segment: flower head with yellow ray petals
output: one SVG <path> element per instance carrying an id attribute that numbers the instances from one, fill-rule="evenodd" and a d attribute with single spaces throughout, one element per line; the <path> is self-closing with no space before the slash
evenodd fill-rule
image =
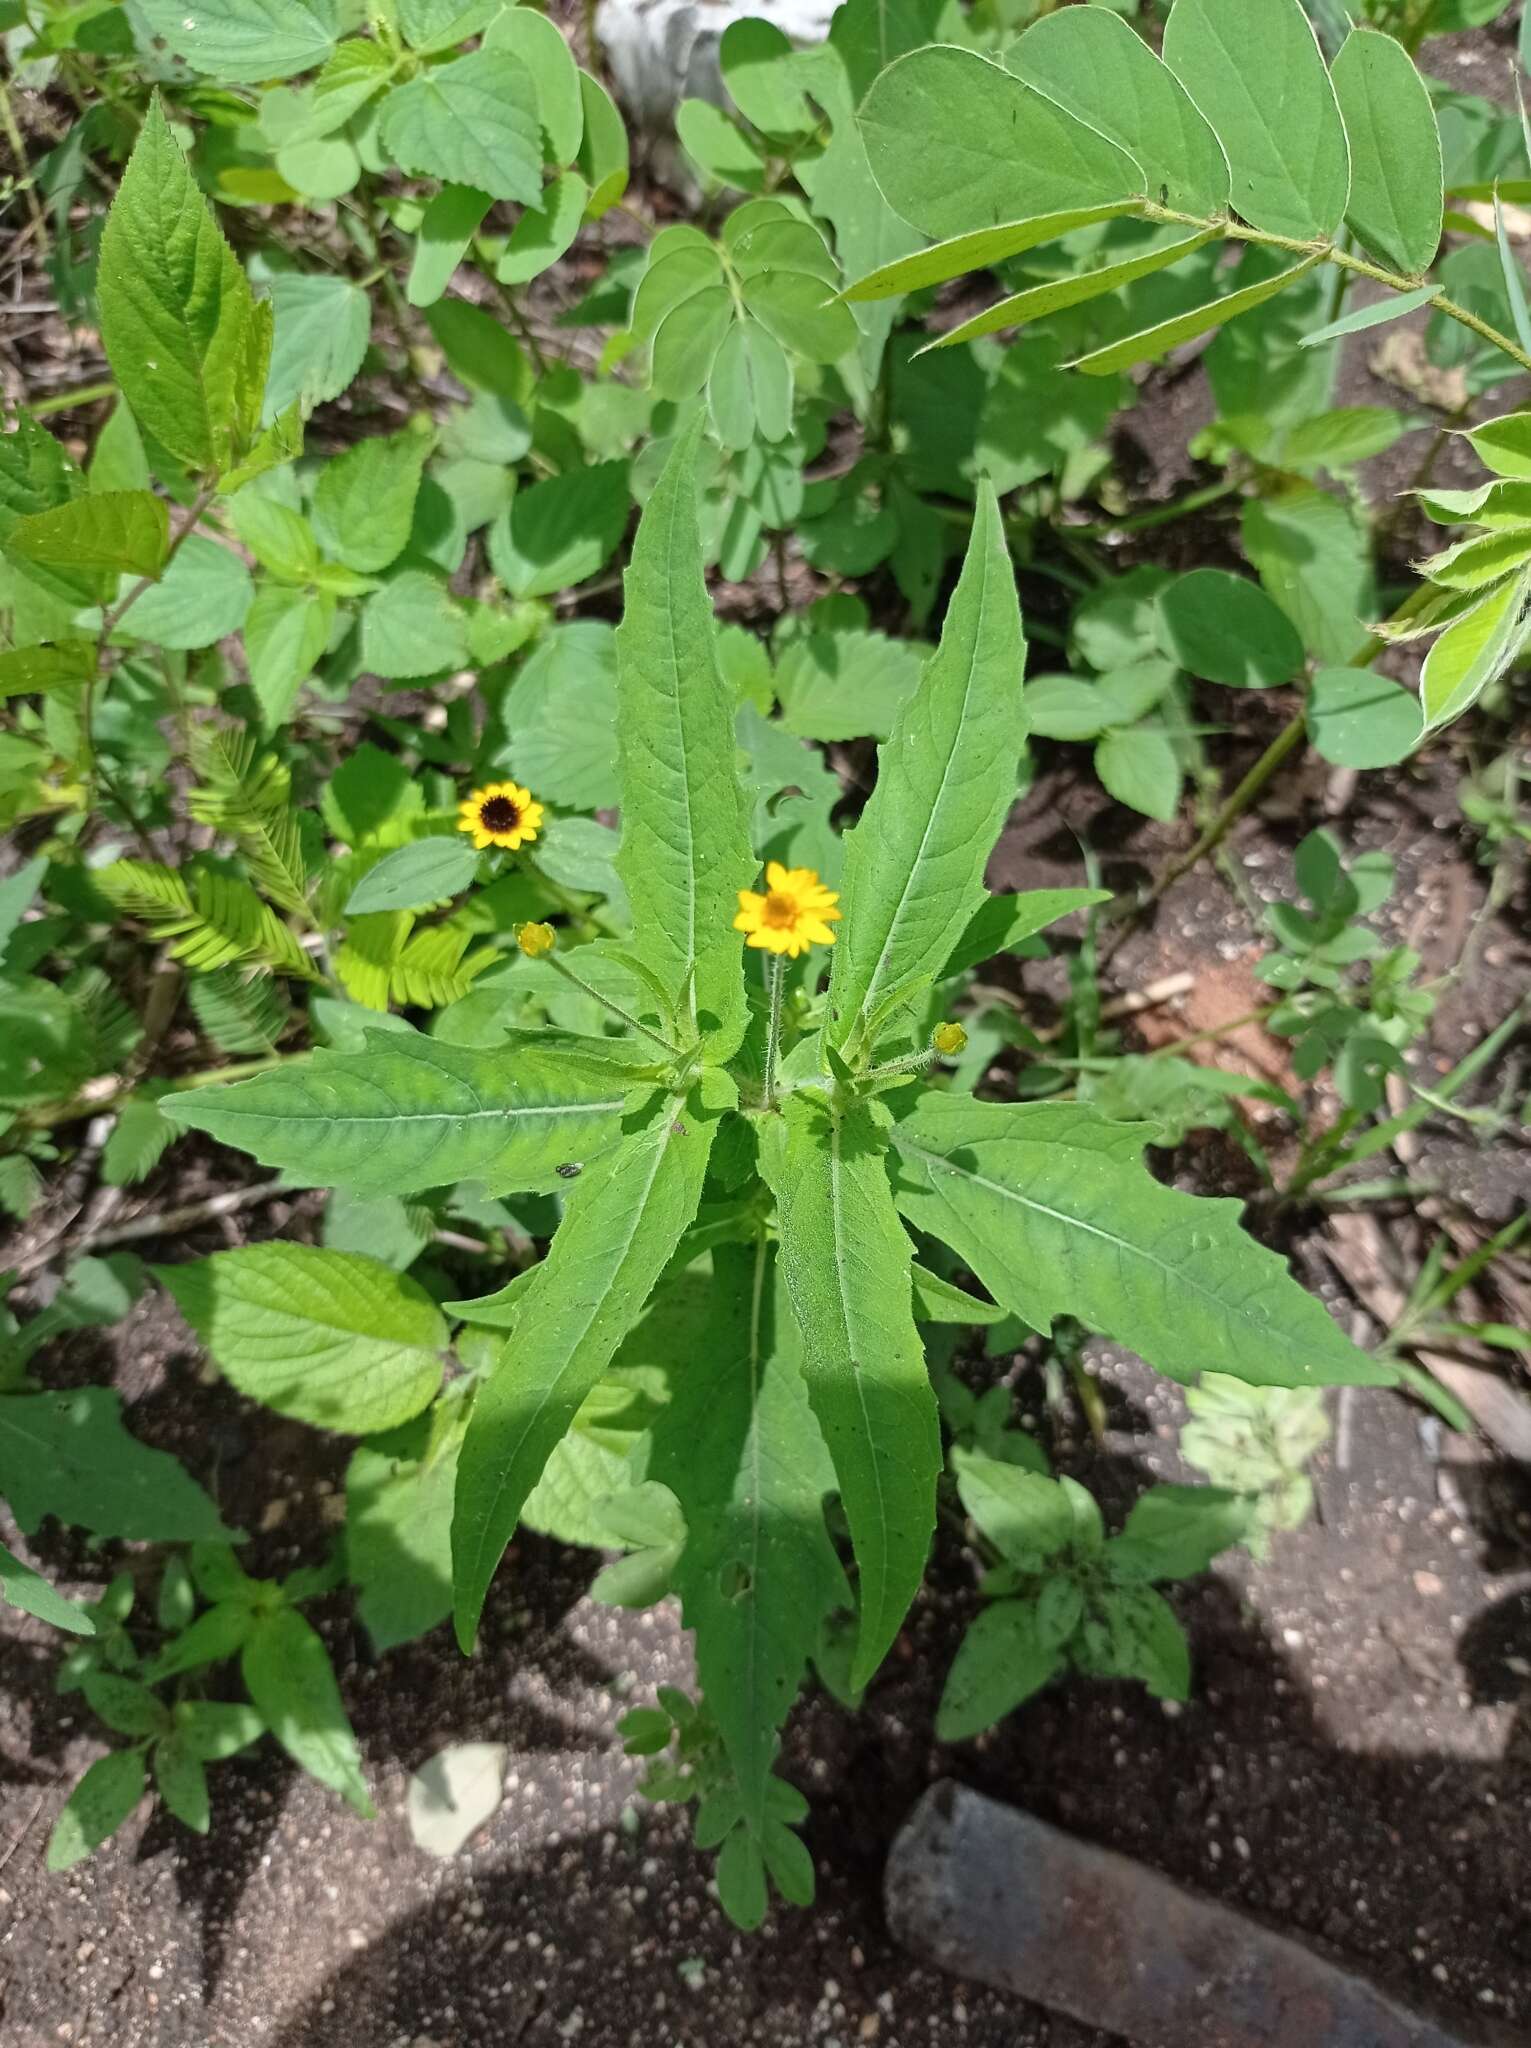
<path id="1" fill-rule="evenodd" d="M 777 861 L 767 863 L 765 892 L 739 891 L 740 909 L 733 927 L 747 934 L 746 945 L 796 959 L 814 944 L 833 945 L 836 936 L 829 924 L 841 918 L 837 893 L 822 886 L 817 871 L 810 868 L 787 868 Z"/>
<path id="2" fill-rule="evenodd" d="M 475 849 L 481 851 L 491 847 L 515 851 L 537 837 L 543 821 L 544 806 L 531 797 L 529 790 L 511 781 L 490 783 L 475 790 L 459 804 L 458 830 L 471 835 Z"/>

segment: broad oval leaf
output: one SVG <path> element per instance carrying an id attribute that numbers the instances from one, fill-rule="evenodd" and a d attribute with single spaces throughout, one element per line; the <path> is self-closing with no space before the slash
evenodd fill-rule
<path id="1" fill-rule="evenodd" d="M 447 1328 L 435 1305 L 416 1282 L 369 1257 L 299 1244 L 276 1242 L 243 1247 L 189 1263 L 154 1268 L 214 1361 L 237 1390 L 277 1412 L 317 1426 L 356 1435 L 394 1428 L 421 1411 L 439 1388 Z"/>
<path id="2" fill-rule="evenodd" d="M 420 909 L 443 903 L 468 886 L 477 871 L 479 857 L 465 836 L 436 836 L 412 842 L 389 852 L 360 879 L 344 905 L 345 916 L 405 909 Z"/>
<path id="3" fill-rule="evenodd" d="M 1012 566 L 994 491 L 985 483 L 980 488 L 968 554 L 937 649 L 880 751 L 877 786 L 846 846 L 844 921 L 834 953 L 827 1029 L 834 1044 L 845 1047 L 893 990 L 921 973 L 938 973 L 983 900 L 983 868 L 1013 799 L 1025 728 L 1021 704 L 1025 646 Z"/>
<path id="4" fill-rule="evenodd" d="M 291 76 L 323 64 L 331 54 L 342 30 L 337 0 L 191 0 L 142 0 L 141 12 L 166 55 L 182 59 L 191 69 L 228 83 L 257 83 Z"/>
<path id="5" fill-rule="evenodd" d="M 1424 274 L 1439 248 L 1443 209 L 1442 142 L 1429 92 L 1409 53 L 1396 38 L 1373 29 L 1353 28 L 1335 59 L 1331 77 L 1351 149 L 1351 187 L 1346 223 L 1372 253 L 1410 277 Z"/>
<path id="6" fill-rule="evenodd" d="M 1360 769 L 1380 767 L 1404 760 L 1420 743 L 1423 733 L 1421 704 L 1414 694 L 1392 679 L 1369 670 L 1324 667 L 1313 676 L 1305 709 L 1309 736 L 1316 750 L 1326 759 L 1338 765 Z"/>
<path id="7" fill-rule="evenodd" d="M 1218 138 L 1177 77 L 1121 15 L 1106 5 L 1064 7 L 1035 21 L 1006 55 L 1007 67 L 1050 100 L 1115 143 L 1141 166 L 1149 197 L 1176 210 L 1206 217 L 1221 213 L 1229 203 L 1231 172 Z"/>
<path id="8" fill-rule="evenodd" d="M 359 1054 L 316 1051 L 309 1060 L 229 1084 L 164 1097 L 161 1110 L 176 1123 L 202 1130 L 311 1185 L 344 1186 L 360 1193 L 404 1194 L 468 1179 L 482 1182 L 489 1193 L 562 1190 L 561 1166 L 580 1166 L 606 1149 L 616 1136 L 629 1077 L 603 1061 L 553 1050 L 528 1037 L 491 1050 L 458 1047 L 411 1033 L 375 1031 Z"/>
<path id="9" fill-rule="evenodd" d="M 1343 220 L 1350 191 L 1350 159 L 1344 124 L 1314 30 L 1297 0 L 1175 0 L 1165 31 L 1162 55 L 1218 136 L 1230 165 L 1232 206 L 1254 227 L 1301 239 L 1331 236 Z"/>
<path id="10" fill-rule="evenodd" d="M 1290 681 L 1301 672 L 1304 658 L 1301 639 L 1288 617 L 1253 581 L 1218 569 L 1198 569 L 1176 579 L 1163 589 L 1158 600 L 1165 651 L 1182 667 L 1201 679 L 1235 687 L 1275 687 Z"/>
<path id="11" fill-rule="evenodd" d="M 481 48 L 394 88 L 383 102 L 380 132 L 383 146 L 405 171 L 479 189 L 496 198 L 536 207 L 541 197 L 543 149 L 536 86 L 526 65 L 509 51 Z"/>
<path id="12" fill-rule="evenodd" d="M 968 49 L 937 45 L 901 56 L 877 76 L 857 117 L 875 181 L 895 213 L 934 238 L 950 237 L 1016 217 L 1019 202 L 1038 215 L 1116 202 L 1145 195 L 1145 176 L 1133 158 L 993 62 Z"/>
<path id="13" fill-rule="evenodd" d="M 1056 1315 L 1069 1314 L 1127 1346 L 1171 1377 L 1189 1379 L 1202 1370 L 1229 1373 L 1259 1385 L 1388 1384 L 1392 1375 L 1349 1342 L 1321 1304 L 1292 1279 L 1283 1261 L 1237 1229 L 1238 1202 L 1194 1199 L 1156 1182 L 1140 1162 L 1148 1126 L 1109 1124 L 1085 1106 L 1059 1104 L 1006 1105 L 929 1094 L 892 1135 L 905 1170 L 897 1201 L 911 1222 L 949 1242 L 996 1299 L 1034 1328 L 1047 1329 Z"/>

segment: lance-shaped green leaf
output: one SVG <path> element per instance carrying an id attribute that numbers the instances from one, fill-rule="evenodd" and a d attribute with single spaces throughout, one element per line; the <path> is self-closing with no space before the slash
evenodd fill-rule
<path id="1" fill-rule="evenodd" d="M 418 1283 L 367 1256 L 275 1241 L 154 1270 L 214 1361 L 237 1390 L 281 1414 L 324 1428 L 360 1435 L 396 1427 L 426 1408 L 440 1384 L 447 1329 L 441 1314 Z"/>
<path id="2" fill-rule="evenodd" d="M 1178 80 L 1139 33 L 1107 5 L 1063 8 L 1036 21 L 1006 55 L 1007 67 L 1037 91 L 1128 153 L 1142 168 L 1149 196 L 1165 206 L 1204 217 L 1220 213 L 1229 203 L 1230 166 L 1214 131 Z"/>
<path id="3" fill-rule="evenodd" d="M 260 1615 L 246 1638 L 241 1655 L 241 1673 L 251 1700 L 280 1744 L 303 1770 L 343 1797 L 364 1818 L 376 1814 L 361 1771 L 360 1752 L 343 1706 L 330 1658 L 318 1633 L 293 1607 L 280 1607 Z"/>
<path id="4" fill-rule="evenodd" d="M 1137 210 L 1137 201 L 1127 199 L 1034 216 L 957 235 L 879 267 L 846 288 L 842 295 L 847 301 L 860 302 L 897 296 L 993 266 L 1018 253 L 1063 237 L 1081 226 L 1093 225 Z"/>
<path id="5" fill-rule="evenodd" d="M 677 1000 L 686 987 L 692 1018 L 722 1058 L 736 1048 L 745 1020 L 739 937 L 732 929 L 740 889 L 750 886 L 755 872 L 735 763 L 734 702 L 718 667 L 714 619 L 703 576 L 695 475 L 700 422 L 677 441 L 643 514 L 625 578 L 625 615 L 618 633 L 618 735 L 623 777 L 622 840 L 616 865 L 634 907 L 633 954 L 656 973 Z"/>
<path id="6" fill-rule="evenodd" d="M 0 1543 L 0 1599 L 14 1607 L 63 1630 L 85 1636 L 95 1633 L 95 1624 L 91 1616 L 76 1602 L 59 1593 L 49 1581 L 26 1564 L 4 1545 Z"/>
<path id="7" fill-rule="evenodd" d="M 1295 282 L 1321 259 L 1315 254 L 1274 275 L 1229 293 L 1190 312 L 1182 313 L 1076 359 L 1067 366 L 1091 375 L 1109 375 L 1155 359 L 1183 343 L 1196 338 L 1257 307 Z"/>
<path id="8" fill-rule="evenodd" d="M 672 1397 L 656 1421 L 648 1476 L 669 1487 L 681 1504 L 688 1536 L 673 1578 L 686 1625 L 694 1631 L 700 1685 L 736 1773 L 745 1816 L 760 1831 L 779 1728 L 792 1704 L 826 1611 L 849 1604 L 849 1593 L 824 1521 L 824 1497 L 837 1482 L 803 1383 L 797 1332 L 769 1245 L 716 1247 L 705 1319 L 672 1372 Z"/>
<path id="9" fill-rule="evenodd" d="M 1305 348 L 1315 347 L 1350 334 L 1394 321 L 1430 302 L 1437 296 L 1440 288 L 1435 285 L 1427 285 L 1416 290 L 1391 297 L 1353 311 L 1332 322 L 1299 337 L 1297 346 Z"/>
<path id="10" fill-rule="evenodd" d="M 1147 275 L 1169 267 L 1215 238 L 1217 230 L 1207 229 L 1185 235 L 1100 268 L 1031 287 L 1010 296 L 937 338 L 918 353 L 949 347 L 1001 329 L 1017 327 L 1067 307 L 1085 303 Z"/>
<path id="11" fill-rule="evenodd" d="M 482 1182 L 490 1193 L 557 1191 L 569 1177 L 558 1170 L 587 1163 L 613 1143 L 631 1078 L 606 1060 L 546 1047 L 526 1036 L 490 1050 L 460 1047 L 404 1032 L 373 1031 L 362 1053 L 315 1052 L 312 1058 L 231 1084 L 170 1095 L 159 1106 L 173 1121 L 202 1130 L 311 1185 L 342 1186 L 360 1193 L 404 1194 L 469 1178 Z"/>
<path id="12" fill-rule="evenodd" d="M 126 1820 L 142 1797 L 147 1783 L 144 1753 L 141 1748 L 112 1751 L 92 1764 L 74 1787 L 55 1824 L 46 1851 L 46 1868 L 53 1874 L 67 1869 L 93 1852 Z"/>
<path id="13" fill-rule="evenodd" d="M 1016 791 L 1017 765 L 1026 733 L 1020 699 L 1025 646 L 1011 563 L 995 494 L 987 482 L 980 487 L 968 553 L 937 650 L 914 693 L 906 700 L 880 753 L 877 784 L 862 817 L 847 841 L 843 921 L 834 954 L 830 996 L 830 1038 L 842 1047 L 903 983 L 939 972 L 983 899 L 983 869 Z"/>
<path id="14" fill-rule="evenodd" d="M 937 1406 L 912 1310 L 911 1245 L 894 1208 L 883 1132 L 875 1105 L 862 1100 L 843 1107 L 802 1090 L 788 1099 L 783 1115 L 766 1120 L 760 1134 L 761 1170 L 776 1197 L 783 1274 L 800 1330 L 808 1396 L 830 1452 L 858 1566 L 860 1623 L 852 1674 L 854 1688 L 867 1683 L 892 1643 L 922 1579 L 935 1514 L 935 1484 L 942 1464 Z"/>
<path id="15" fill-rule="evenodd" d="M 949 1242 L 996 1299 L 1034 1328 L 1046 1330 L 1057 1315 L 1070 1314 L 1135 1351 L 1175 1379 L 1217 1370 L 1261 1385 L 1388 1384 L 1392 1375 L 1351 1344 L 1321 1305 L 1292 1279 L 1282 1259 L 1240 1232 L 1238 1202 L 1198 1200 L 1154 1181 L 1140 1160 L 1148 1126 L 1113 1125 L 1079 1104 L 984 1104 L 961 1096 L 928 1094 L 892 1135 L 903 1169 L 897 1201 L 911 1222 Z"/>
<path id="16" fill-rule="evenodd" d="M 479 1388 L 460 1455 L 452 1530 L 455 1626 L 460 1644 L 471 1650 L 488 1587 L 529 1495 L 580 1405 L 643 1310 L 644 1304 L 696 1211 L 718 1115 L 694 1096 L 682 1104 L 667 1094 L 657 1097 L 603 1165 L 576 1183 L 548 1254 L 526 1289 L 518 1317 L 494 1373 Z"/>
<path id="17" fill-rule="evenodd" d="M 1217 134 L 1230 165 L 1232 206 L 1255 228 L 1302 239 L 1332 235 L 1344 216 L 1350 189 L 1350 160 L 1344 124 L 1313 28 L 1297 0 L 1176 0 L 1164 34 L 1163 58 Z"/>
<path id="18" fill-rule="evenodd" d="M 98 491 L 61 506 L 19 520 L 6 536 L 5 550 L 19 559 L 46 565 L 110 570 L 157 579 L 163 568 L 169 544 L 167 507 L 152 491 Z"/>
<path id="19" fill-rule="evenodd" d="M 969 50 L 937 44 L 900 57 L 879 74 L 863 102 L 858 117 L 873 176 L 893 210 L 931 237 L 946 238 L 1016 217 L 1018 200 L 1037 215 L 1110 203 L 1146 194 L 1144 173 L 1132 157 L 993 62 Z"/>
<path id="20" fill-rule="evenodd" d="M 1465 712 L 1491 683 L 1503 674 L 1524 642 L 1531 619 L 1531 574 L 1511 575 L 1441 634 L 1429 652 L 1421 674 L 1421 696 L 1426 734 L 1439 729 Z"/>
<path id="21" fill-rule="evenodd" d="M 115 378 L 138 421 L 172 455 L 196 471 L 229 468 L 238 449 L 257 432 L 272 341 L 270 305 L 257 305 L 243 271 L 213 218 L 156 100 L 151 104 L 103 231 L 97 292 L 102 340 Z"/>
<path id="22" fill-rule="evenodd" d="M 1422 275 L 1435 256 L 1440 241 L 1443 207 L 1442 147 L 1436 116 L 1426 84 L 1404 46 L 1392 36 L 1367 28 L 1355 28 L 1333 61 L 1332 82 L 1349 141 L 1352 175 L 1346 222 L 1370 252 L 1410 276 Z"/>

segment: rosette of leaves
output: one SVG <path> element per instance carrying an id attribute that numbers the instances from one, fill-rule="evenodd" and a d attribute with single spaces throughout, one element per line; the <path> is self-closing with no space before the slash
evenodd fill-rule
<path id="1" fill-rule="evenodd" d="M 1303 339 L 1323 342 L 1429 304 L 1445 319 L 1479 318 L 1426 277 L 1440 247 L 1445 189 L 1441 141 L 1430 93 L 1401 43 L 1371 28 L 1353 29 L 1329 66 L 1299 0 L 1174 0 L 1159 53 L 1116 11 L 1096 4 L 1061 8 L 1033 23 L 999 62 L 974 50 L 939 44 L 899 56 L 875 78 L 858 112 L 868 162 L 888 205 L 936 246 L 882 264 L 849 288 L 857 302 L 908 292 L 1023 256 L 1097 222 L 1133 222 L 1141 232 L 1103 245 L 1092 268 L 1063 267 L 939 335 L 939 348 L 1092 304 L 1185 264 L 1182 303 L 1138 326 L 1107 314 L 1100 339 L 1079 348 L 1073 367 L 1100 377 L 1152 360 L 1270 301 L 1324 262 L 1380 282 L 1395 296 L 1334 320 Z M 1502 297 L 1516 335 L 1489 332 L 1510 361 L 1529 365 L 1523 282 L 1500 226 Z M 1222 291 L 1196 256 L 1221 240 L 1252 246 Z"/>
<path id="2" fill-rule="evenodd" d="M 848 309 L 833 297 L 839 280 L 836 263 L 817 229 L 782 199 L 751 200 L 730 214 L 717 241 L 688 224 L 662 229 L 650 245 L 648 266 L 635 296 L 631 322 L 632 339 L 650 350 L 652 386 L 660 396 L 680 402 L 705 391 L 712 424 L 725 449 L 745 450 L 758 440 L 778 444 L 792 432 L 794 388 L 793 355 L 812 363 L 831 363 L 856 347 L 857 329 Z"/>
<path id="3" fill-rule="evenodd" d="M 734 913 L 759 871 L 735 735 L 736 693 L 724 680 L 703 576 L 696 479 L 698 424 L 678 440 L 645 510 L 628 574 L 617 674 L 623 832 L 618 867 L 632 913 L 616 962 L 628 976 L 628 1031 L 595 1043 L 527 1030 L 478 1050 L 399 1030 L 249 1079 L 167 1098 L 166 1112 L 308 1180 L 397 1196 L 466 1179 L 491 1190 L 559 1192 L 563 1211 L 546 1258 L 501 1291 L 502 1346 L 474 1388 L 456 1462 L 450 1537 L 457 1635 L 471 1647 L 495 1569 L 556 1451 L 646 1319 L 660 1316 L 661 1400 L 640 1485 L 604 1504 L 635 1564 L 618 1582 L 623 1598 L 674 1592 L 697 1639 L 699 1677 L 733 1790 L 707 1810 L 741 1920 L 765 1911 L 765 1871 L 801 1898 L 801 1866 L 782 1877 L 773 1771 L 780 1727 L 826 1626 L 854 1603 L 848 1686 L 864 1687 L 893 1643 L 924 1573 L 942 1461 L 938 1408 L 915 1315 L 916 1242 L 940 1237 L 1004 1311 L 1040 1331 L 1067 1313 L 1185 1378 L 1210 1368 L 1275 1385 L 1386 1381 L 1273 1255 L 1240 1234 L 1233 1203 L 1199 1202 L 1162 1185 L 1143 1168 L 1144 1127 L 1112 1124 L 1084 1104 L 985 1101 L 932 1084 L 913 1017 L 949 963 L 994 952 L 983 868 L 1017 788 L 1024 644 L 1014 577 L 993 492 L 985 489 L 939 644 L 895 717 L 870 803 L 845 846 L 843 909 L 826 989 L 806 954 L 781 986 L 785 1051 L 773 1072 L 761 980 L 745 973 Z M 836 1493 L 850 1536 L 842 1558 L 824 1511 Z M 1060 892 L 1040 920 L 1077 906 L 1079 892 Z M 694 1268 L 706 1284 L 671 1291 Z"/>

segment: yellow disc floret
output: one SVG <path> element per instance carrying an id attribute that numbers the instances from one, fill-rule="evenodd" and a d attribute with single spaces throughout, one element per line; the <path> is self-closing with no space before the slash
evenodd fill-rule
<path id="1" fill-rule="evenodd" d="M 556 944 L 556 933 L 550 924 L 544 922 L 522 924 L 517 934 L 517 943 L 522 954 L 531 959 L 539 958 L 553 951 Z"/>
<path id="2" fill-rule="evenodd" d="M 967 1035 L 963 1025 L 955 1022 L 944 1022 L 933 1029 L 931 1042 L 936 1052 L 946 1057 L 954 1057 L 963 1051 L 967 1043 Z"/>
<path id="3" fill-rule="evenodd" d="M 472 792 L 459 806 L 458 830 L 471 835 L 475 849 L 498 848 L 515 851 L 536 838 L 543 822 L 544 808 L 527 789 L 511 781 L 490 783 Z"/>
<path id="4" fill-rule="evenodd" d="M 836 937 L 829 924 L 840 919 L 838 893 L 822 886 L 817 871 L 810 868 L 787 868 L 775 860 L 766 866 L 766 892 L 739 890 L 740 909 L 733 927 L 747 934 L 746 945 L 796 959 L 814 944 L 832 945 Z"/>

